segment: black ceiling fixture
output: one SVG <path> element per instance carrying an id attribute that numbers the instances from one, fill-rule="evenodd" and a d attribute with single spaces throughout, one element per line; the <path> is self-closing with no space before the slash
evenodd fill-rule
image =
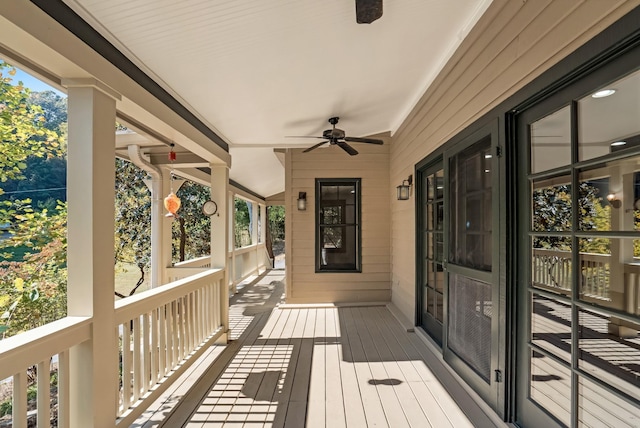
<path id="1" fill-rule="evenodd" d="M 379 139 L 352 137 L 345 136 L 345 131 L 335 127 L 339 120 L 339 117 L 332 117 L 327 121 L 332 125 L 332 129 L 325 130 L 322 137 L 316 136 L 309 136 L 297 137 L 300 138 L 317 138 L 326 140 L 319 143 L 304 150 L 304 153 L 309 152 L 327 143 L 338 146 L 352 156 L 358 154 L 358 152 L 346 142 L 355 142 L 382 145 L 383 141 Z"/>
<path id="2" fill-rule="evenodd" d="M 356 16 L 358 24 L 369 24 L 373 22 L 381 17 L 383 12 L 383 0 L 355 0 L 356 6 Z"/>

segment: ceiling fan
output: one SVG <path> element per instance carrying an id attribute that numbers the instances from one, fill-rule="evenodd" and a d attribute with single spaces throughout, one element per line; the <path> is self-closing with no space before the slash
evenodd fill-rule
<path id="1" fill-rule="evenodd" d="M 339 120 L 339 117 L 332 117 L 327 121 L 332 125 L 332 129 L 325 130 L 322 137 L 318 136 L 308 136 L 296 137 L 299 138 L 313 138 L 324 139 L 326 140 L 312 146 L 304 150 L 303 153 L 309 152 L 327 143 L 338 146 L 352 156 L 358 154 L 358 152 L 346 142 L 355 142 L 382 145 L 383 141 L 379 139 L 352 137 L 346 136 L 344 130 L 335 127 Z"/>

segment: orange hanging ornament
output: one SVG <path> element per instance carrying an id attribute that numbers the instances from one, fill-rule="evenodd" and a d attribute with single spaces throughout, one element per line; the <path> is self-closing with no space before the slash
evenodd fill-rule
<path id="1" fill-rule="evenodd" d="M 171 192 L 164 200 L 164 206 L 169 213 L 165 215 L 168 217 L 178 217 L 177 212 L 181 205 L 181 201 L 179 197 L 175 193 Z"/>
<path id="2" fill-rule="evenodd" d="M 171 217 L 178 218 L 177 212 L 181 205 L 181 201 L 179 197 L 173 192 L 173 163 L 176 159 L 176 154 L 173 150 L 174 144 L 171 144 L 171 149 L 168 155 L 169 160 L 172 164 L 171 179 L 171 190 L 168 196 L 164 200 L 164 205 L 165 209 L 170 212 L 165 217 Z"/>

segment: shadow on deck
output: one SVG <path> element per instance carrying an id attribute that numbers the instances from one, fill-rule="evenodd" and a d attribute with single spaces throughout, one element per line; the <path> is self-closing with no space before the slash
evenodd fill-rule
<path id="1" fill-rule="evenodd" d="M 501 424 L 486 414 L 455 380 L 416 334 L 406 332 L 385 307 L 332 307 L 286 308 L 277 306 L 282 302 L 284 271 L 272 270 L 241 289 L 231 300 L 230 314 L 231 342 L 226 346 L 212 347 L 177 386 L 139 420 L 135 427 L 305 427 L 361 427 L 374 426 L 401 427 L 405 426 L 436 427 L 493 427 Z"/>

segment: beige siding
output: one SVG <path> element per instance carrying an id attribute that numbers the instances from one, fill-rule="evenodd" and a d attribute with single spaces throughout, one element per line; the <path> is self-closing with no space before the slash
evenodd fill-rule
<path id="1" fill-rule="evenodd" d="M 495 0 L 394 135 L 390 154 L 391 184 L 399 183 L 414 171 L 415 164 L 460 131 L 596 35 L 638 5 L 640 1 L 602 0 Z M 413 203 L 391 200 L 392 300 L 410 320 L 414 318 L 415 292 L 415 216 Z"/>
<path id="2" fill-rule="evenodd" d="M 387 135 L 377 136 L 387 142 L 382 146 L 353 143 L 359 154 L 351 157 L 338 147 L 330 147 L 305 153 L 300 150 L 288 150 L 286 156 L 287 206 L 287 239 L 286 252 L 287 274 L 287 303 L 352 302 L 390 301 L 390 252 L 391 246 L 389 197 L 390 193 L 389 168 L 390 139 Z M 315 178 L 361 178 L 362 273 L 315 273 Z M 307 211 L 297 211 L 296 202 L 299 192 L 307 192 Z"/>

